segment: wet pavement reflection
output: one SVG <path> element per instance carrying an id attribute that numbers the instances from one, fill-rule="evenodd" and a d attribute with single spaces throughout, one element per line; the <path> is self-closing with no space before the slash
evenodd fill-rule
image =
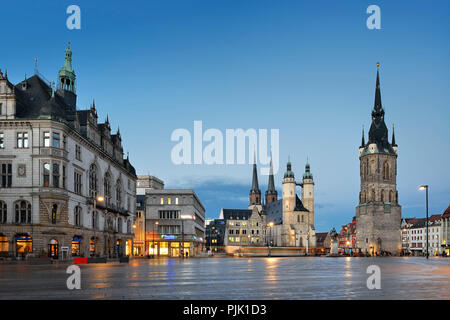
<path id="1" fill-rule="evenodd" d="M 432 299 L 450 299 L 450 259 L 440 258 L 425 259 L 420 257 L 396 258 L 336 258 L 314 257 L 280 258 L 246 258 L 219 257 L 215 258 L 165 259 L 134 259 L 128 264 L 113 263 L 81 265 L 81 290 L 67 290 L 66 281 L 69 276 L 66 272 L 67 265 L 12 265 L 0 264 L 0 299 Z M 370 275 L 365 272 L 370 265 L 378 265 L 381 270 L 381 290 L 368 290 L 366 283 L 367 279 Z"/>

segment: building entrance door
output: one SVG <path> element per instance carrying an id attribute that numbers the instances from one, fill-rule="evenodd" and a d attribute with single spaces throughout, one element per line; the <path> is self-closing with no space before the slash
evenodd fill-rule
<path id="1" fill-rule="evenodd" d="M 48 254 L 50 258 L 54 259 L 58 259 L 59 247 L 58 241 L 53 239 L 50 242 L 49 246 L 48 244 Z"/>

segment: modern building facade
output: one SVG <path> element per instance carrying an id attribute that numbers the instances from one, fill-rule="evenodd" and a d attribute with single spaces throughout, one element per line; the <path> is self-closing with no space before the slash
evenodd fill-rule
<path id="1" fill-rule="evenodd" d="M 177 257 L 182 255 L 187 256 L 194 256 L 199 254 L 203 250 L 205 235 L 205 208 L 196 194 L 193 189 L 163 189 L 159 190 L 145 189 L 146 209 L 146 247 L 149 255 Z"/>
<path id="2" fill-rule="evenodd" d="M 379 64 L 377 64 L 377 74 L 374 106 L 372 112 L 372 121 L 370 129 L 368 142 L 366 144 L 363 129 L 362 142 L 359 149 L 360 169 L 360 178 L 361 188 L 359 196 L 359 203 L 356 208 L 357 247 L 364 253 L 373 255 L 383 252 L 387 252 L 396 255 L 401 253 L 401 207 L 398 202 L 398 195 L 396 182 L 398 147 L 395 141 L 395 136 L 393 130 L 391 144 L 388 140 L 388 131 L 384 119 L 385 112 L 382 106 L 379 75 Z"/>
<path id="3" fill-rule="evenodd" d="M 206 223 L 205 236 L 205 243 L 204 245 L 207 251 L 216 252 L 220 252 L 224 251 L 224 240 L 226 225 L 226 221 L 222 219 L 207 219 Z"/>
<path id="4" fill-rule="evenodd" d="M 65 62 L 58 74 L 57 87 L 49 83 L 38 73 L 14 85 L 8 79 L 7 74 L 0 73 L 0 164 L 1 170 L 0 193 L 0 254 L 13 257 L 44 256 L 55 258 L 78 256 L 101 256 L 114 257 L 131 254 L 133 235 L 132 230 L 135 214 L 135 203 L 136 173 L 128 158 L 124 158 L 120 130 L 113 134 L 107 116 L 104 123 L 99 123 L 95 102 L 86 110 L 77 109 L 76 78 L 72 63 L 72 52 L 69 45 L 65 52 Z"/>

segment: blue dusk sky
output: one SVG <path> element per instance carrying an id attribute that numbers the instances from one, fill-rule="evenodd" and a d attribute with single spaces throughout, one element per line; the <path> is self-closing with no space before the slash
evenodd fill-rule
<path id="1" fill-rule="evenodd" d="M 328 1 L 204 0 L 146 1 L 10 1 L 2 3 L 0 68 L 7 69 L 10 80 L 15 83 L 34 73 L 34 58 L 38 56 L 38 70 L 50 81 L 55 80 L 64 59 L 64 51 L 69 39 L 73 53 L 73 65 L 77 75 L 78 109 L 86 109 L 94 98 L 101 122 L 108 114 L 113 130 L 120 126 L 124 147 L 138 173 L 155 175 L 165 181 L 167 188 L 194 188 L 205 206 L 207 218 L 218 217 L 221 207 L 246 208 L 251 181 L 252 165 L 174 165 L 171 160 L 171 151 L 175 144 L 170 138 L 175 129 L 184 128 L 193 133 L 194 120 L 203 120 L 203 129 L 216 128 L 224 134 L 226 129 L 280 129 L 280 169 L 274 178 L 279 192 L 288 156 L 299 181 L 308 156 L 315 181 L 316 231 L 326 231 L 349 222 L 355 214 L 359 190 L 359 169 L 358 148 L 361 142 L 361 127 L 369 128 L 374 98 L 377 60 L 381 63 L 380 71 L 382 100 L 390 138 L 393 122 L 399 147 L 398 168 L 398 191 L 403 217 L 420 217 L 425 215 L 425 194 L 416 190 L 419 184 L 430 184 L 430 214 L 442 213 L 450 203 L 450 133 L 450 1 Z M 68 30 L 66 9 L 71 3 L 81 7 L 81 30 Z M 374 3 L 381 8 L 381 30 L 368 30 L 366 8 Z M 260 189 L 265 192 L 268 178 L 260 175 Z"/>

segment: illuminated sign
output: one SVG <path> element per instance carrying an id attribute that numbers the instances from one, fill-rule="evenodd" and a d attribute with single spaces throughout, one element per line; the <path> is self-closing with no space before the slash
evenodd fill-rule
<path id="1" fill-rule="evenodd" d="M 173 235 L 161 235 L 161 238 L 169 240 L 173 240 L 177 238 L 177 236 Z"/>

